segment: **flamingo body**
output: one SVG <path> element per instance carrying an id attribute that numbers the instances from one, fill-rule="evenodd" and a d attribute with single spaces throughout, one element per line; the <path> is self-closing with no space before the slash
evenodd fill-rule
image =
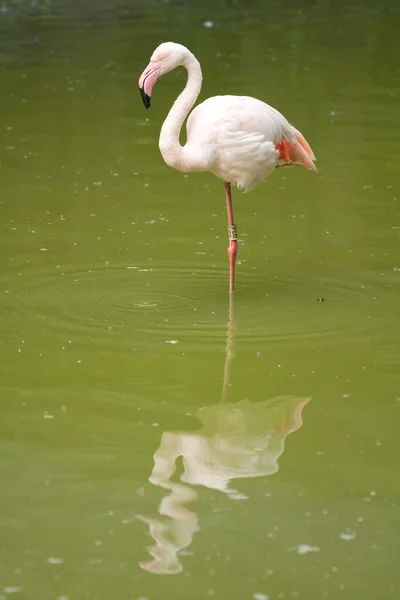
<path id="1" fill-rule="evenodd" d="M 264 102 L 249 96 L 215 96 L 207 99 L 193 110 L 187 121 L 187 143 L 182 147 L 179 141 L 180 131 L 201 90 L 202 74 L 199 62 L 187 48 L 179 44 L 168 42 L 162 44 L 155 50 L 148 66 L 139 78 L 139 85 L 144 105 L 149 109 L 152 90 L 158 77 L 181 65 L 188 70 L 188 80 L 185 88 L 177 98 L 162 126 L 159 143 L 160 150 L 165 161 L 170 166 L 183 172 L 210 171 L 224 181 L 230 241 L 228 252 L 230 259 L 230 289 L 232 293 L 237 247 L 236 227 L 234 223 L 231 197 L 231 184 L 247 192 L 252 189 L 278 166 L 292 164 L 302 165 L 315 171 L 315 157 L 309 145 L 300 132 L 293 127 L 282 114 Z"/>
<path id="2" fill-rule="evenodd" d="M 187 124 L 187 149 L 195 154 L 201 152 L 206 158 L 207 169 L 223 180 L 245 191 L 249 191 L 270 174 L 277 165 L 293 162 L 314 168 L 311 156 L 304 151 L 296 138 L 296 131 L 278 111 L 260 100 L 246 96 L 216 96 L 208 99 L 194 109 L 190 115 Z M 300 147 L 299 156 L 292 156 L 288 150 L 287 155 L 282 154 L 280 145 L 284 139 L 284 146 L 290 149 Z"/>

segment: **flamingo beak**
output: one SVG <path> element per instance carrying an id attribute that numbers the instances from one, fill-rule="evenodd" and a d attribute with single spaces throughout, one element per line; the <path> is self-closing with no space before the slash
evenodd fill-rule
<path id="1" fill-rule="evenodd" d="M 150 62 L 148 66 L 144 71 L 139 79 L 138 83 L 142 100 L 146 109 L 150 108 L 150 102 L 151 98 L 152 90 L 160 74 L 160 69 L 159 62 Z"/>

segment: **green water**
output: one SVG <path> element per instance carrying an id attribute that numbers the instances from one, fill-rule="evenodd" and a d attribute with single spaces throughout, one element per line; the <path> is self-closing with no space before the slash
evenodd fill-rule
<path id="1" fill-rule="evenodd" d="M 5 2 L 0 13 L 0 267 L 1 352 L 0 449 L 0 599 L 53 600 L 197 600 L 213 597 L 223 600 L 333 599 L 394 600 L 398 598 L 400 331 L 399 94 L 399 9 L 396 2 L 157 2 L 60 2 Z M 157 148 L 158 132 L 169 107 L 184 84 L 184 72 L 173 72 L 158 82 L 150 111 L 144 111 L 136 83 L 157 43 L 170 39 L 187 44 L 201 61 L 205 78 L 201 98 L 222 93 L 252 94 L 279 108 L 306 136 L 318 157 L 318 174 L 302 169 L 279 169 L 250 195 L 233 194 L 240 240 L 234 305 L 229 306 L 226 220 L 222 182 L 207 173 L 184 175 L 165 166 Z"/>

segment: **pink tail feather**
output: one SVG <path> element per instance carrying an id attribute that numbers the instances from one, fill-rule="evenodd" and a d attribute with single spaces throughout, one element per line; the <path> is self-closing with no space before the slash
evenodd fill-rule
<path id="1" fill-rule="evenodd" d="M 297 129 L 293 128 L 294 130 L 294 134 L 297 140 L 297 141 L 302 147 L 313 161 L 317 160 L 310 146 L 301 133 Z"/>
<path id="2" fill-rule="evenodd" d="M 293 163 L 303 165 L 308 168 L 317 171 L 314 161 L 316 160 L 315 156 L 310 146 L 301 133 L 293 127 L 293 132 L 297 142 L 290 142 L 283 138 L 281 143 L 276 147 L 280 152 L 280 159 L 288 163 Z"/>

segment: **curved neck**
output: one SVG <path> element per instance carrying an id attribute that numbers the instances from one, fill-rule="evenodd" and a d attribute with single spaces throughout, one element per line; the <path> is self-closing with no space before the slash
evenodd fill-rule
<path id="1" fill-rule="evenodd" d="M 166 118 L 161 129 L 159 141 L 159 145 L 161 153 L 166 163 L 170 166 L 182 171 L 191 171 L 200 170 L 200 161 L 194 156 L 192 156 L 187 146 L 181 146 L 179 139 L 180 132 L 183 124 L 189 112 L 193 106 L 200 92 L 202 84 L 202 74 L 200 64 L 193 54 L 188 51 L 181 65 L 187 69 L 188 77 L 185 88 L 175 101 Z"/>

